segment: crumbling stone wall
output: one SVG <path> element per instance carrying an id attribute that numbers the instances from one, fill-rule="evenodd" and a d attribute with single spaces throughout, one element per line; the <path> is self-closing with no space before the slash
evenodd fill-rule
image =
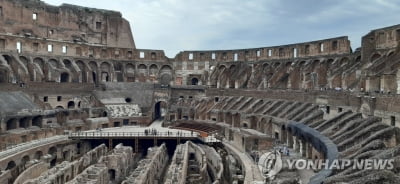
<path id="1" fill-rule="evenodd" d="M 148 149 L 147 157 L 139 161 L 136 168 L 127 178 L 127 179 L 122 182 L 122 184 L 154 184 L 161 183 L 163 179 L 162 176 L 167 165 L 168 161 L 168 156 L 167 149 L 165 144 L 163 144 L 159 147 L 153 147 Z"/>
<path id="2" fill-rule="evenodd" d="M 130 172 L 136 163 L 135 155 L 132 151 L 132 147 L 124 146 L 122 144 L 118 144 L 108 155 L 103 155 L 98 159 L 89 167 L 82 172 L 74 178 L 67 184 L 79 184 L 90 183 L 101 184 L 118 183 L 123 182 L 124 178 L 128 176 Z"/>
<path id="3" fill-rule="evenodd" d="M 107 147 L 103 144 L 86 153 L 79 159 L 71 162 L 65 161 L 57 165 L 51 169 L 43 173 L 38 177 L 34 179 L 29 180 L 23 183 L 30 184 L 36 184 L 49 182 L 56 183 L 63 183 L 67 182 L 72 179 L 80 173 L 86 168 L 91 165 L 97 162 L 100 157 L 107 154 Z"/>

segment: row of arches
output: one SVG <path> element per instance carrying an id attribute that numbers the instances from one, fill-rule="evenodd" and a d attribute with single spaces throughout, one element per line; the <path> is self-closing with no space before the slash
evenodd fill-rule
<path id="1" fill-rule="evenodd" d="M 158 64 L 124 63 L 117 61 L 89 61 L 66 59 L 55 59 L 53 58 L 47 59 L 39 57 L 34 57 L 31 61 L 28 57 L 22 56 L 3 55 L 0 59 L 0 82 L 8 82 L 12 83 L 23 82 L 44 82 L 48 81 L 63 82 L 77 82 L 86 83 L 109 82 L 133 82 L 138 81 L 142 82 L 155 81 L 162 79 L 166 80 L 167 79 L 172 80 L 173 70 L 171 65 L 164 64 L 162 65 Z"/>
<path id="2" fill-rule="evenodd" d="M 345 57 L 326 59 L 299 60 L 295 61 L 287 61 L 269 62 L 249 64 L 248 63 L 222 64 L 213 67 L 211 73 L 209 80 L 211 85 L 218 88 L 263 88 L 292 89 L 309 89 L 332 88 L 343 88 L 345 89 L 354 84 L 358 80 L 353 77 L 356 71 L 353 66 L 359 65 L 361 61 L 361 56 L 345 56 Z M 347 70 L 352 68 L 355 70 Z"/>
<path id="3" fill-rule="evenodd" d="M 5 129 L 6 131 L 21 128 L 29 128 L 33 126 L 40 127 L 42 127 L 42 123 L 43 117 L 41 116 L 36 116 L 34 117 L 29 117 L 15 118 L 11 118 L 6 121 Z"/>

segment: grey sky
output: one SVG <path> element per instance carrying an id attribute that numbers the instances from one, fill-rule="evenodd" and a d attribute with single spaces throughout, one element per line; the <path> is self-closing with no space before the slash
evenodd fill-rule
<path id="1" fill-rule="evenodd" d="M 302 42 L 341 36 L 349 36 L 353 49 L 360 47 L 361 37 L 373 29 L 394 25 L 400 23 L 400 1 L 396 0 L 262 0 L 126 0 L 44 0 L 47 4 L 58 5 L 64 3 L 120 11 L 125 19 L 130 21 L 137 48 L 165 50 L 168 57 L 174 57 L 179 51 L 188 50 L 212 50 L 250 48 L 280 45 Z"/>

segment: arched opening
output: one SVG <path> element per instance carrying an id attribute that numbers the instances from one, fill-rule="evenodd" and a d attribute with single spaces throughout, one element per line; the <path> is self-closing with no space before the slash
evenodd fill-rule
<path id="1" fill-rule="evenodd" d="M 111 181 L 115 181 L 116 179 L 116 171 L 113 169 L 109 169 L 108 172 L 110 178 L 108 179 Z"/>
<path id="2" fill-rule="evenodd" d="M 107 117 L 107 115 L 108 115 L 106 111 L 105 110 L 102 114 L 103 117 Z"/>
<path id="3" fill-rule="evenodd" d="M 60 106 L 58 106 L 54 109 L 64 109 L 64 107 Z"/>
<path id="4" fill-rule="evenodd" d="M 126 65 L 126 72 L 127 82 L 134 82 L 135 80 L 135 67 L 134 65 L 129 63 L 129 64 Z"/>
<path id="5" fill-rule="evenodd" d="M 163 65 L 165 66 L 162 66 L 159 72 L 160 80 L 159 84 L 160 82 L 163 85 L 169 85 L 172 80 L 172 76 L 173 72 L 172 67 L 168 65 Z"/>
<path id="6" fill-rule="evenodd" d="M 62 83 L 69 82 L 69 74 L 65 72 L 61 74 L 60 78 L 60 82 Z"/>
<path id="7" fill-rule="evenodd" d="M 19 127 L 22 128 L 28 128 L 29 126 L 29 119 L 27 117 L 23 117 L 25 118 L 20 119 L 19 123 Z"/>
<path id="8" fill-rule="evenodd" d="M 109 82 L 110 80 L 110 78 L 108 72 L 102 72 L 102 74 L 101 72 L 102 82 Z"/>
<path id="9" fill-rule="evenodd" d="M 7 83 L 8 81 L 8 74 L 7 70 L 3 69 L 0 69 L 0 83 Z"/>
<path id="10" fill-rule="evenodd" d="M 32 126 L 42 127 L 42 117 L 41 116 L 37 116 L 33 118 L 32 121 Z"/>
<path id="11" fill-rule="evenodd" d="M 29 156 L 27 155 L 25 156 L 21 159 L 21 164 L 20 164 L 23 169 L 27 168 L 26 167 L 27 162 L 31 161 L 30 160 Z"/>
<path id="12" fill-rule="evenodd" d="M 70 151 L 66 150 L 68 151 L 64 151 L 63 154 L 63 159 L 67 161 L 70 161 Z"/>
<path id="13" fill-rule="evenodd" d="M 192 78 L 191 83 L 193 85 L 198 85 L 199 80 L 196 78 Z"/>
<path id="14" fill-rule="evenodd" d="M 128 97 L 129 98 L 125 98 L 126 103 L 131 103 L 132 101 L 132 99 Z"/>
<path id="15" fill-rule="evenodd" d="M 18 129 L 17 128 L 17 120 L 14 118 L 11 119 L 6 122 L 6 130 Z"/>
<path id="16" fill-rule="evenodd" d="M 34 155 L 34 159 L 40 160 L 41 159 L 43 155 L 42 151 L 36 151 L 36 153 Z"/>
<path id="17" fill-rule="evenodd" d="M 16 164 L 14 161 L 10 161 L 10 163 L 9 161 L 5 170 L 11 170 L 11 169 L 15 168 Z"/>
<path id="18" fill-rule="evenodd" d="M 56 165 L 57 157 L 57 148 L 55 147 L 51 147 L 50 149 L 49 147 L 48 154 L 52 156 L 52 160 L 50 162 L 50 167 L 54 167 Z"/>
<path id="19" fill-rule="evenodd" d="M 370 61 L 372 62 L 376 60 L 381 57 L 381 55 L 377 53 L 376 52 L 373 56 L 372 54 Z"/>
<path id="20" fill-rule="evenodd" d="M 55 147 L 50 147 L 48 151 L 48 155 L 49 154 L 53 156 L 56 156 L 57 148 Z"/>
<path id="21" fill-rule="evenodd" d="M 68 107 L 68 109 L 72 109 L 75 108 L 75 103 L 73 101 L 69 101 L 67 105 Z"/>
<path id="22" fill-rule="evenodd" d="M 154 119 L 163 119 L 166 114 L 167 105 L 166 102 L 162 101 L 160 101 L 155 104 L 154 115 Z"/>

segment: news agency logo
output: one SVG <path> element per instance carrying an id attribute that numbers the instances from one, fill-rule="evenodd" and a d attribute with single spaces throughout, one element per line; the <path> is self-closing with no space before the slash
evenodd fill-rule
<path id="1" fill-rule="evenodd" d="M 360 160 L 356 159 L 350 160 L 352 159 L 347 159 L 325 160 L 320 159 L 312 160 L 308 160 L 304 159 L 292 160 L 288 159 L 287 162 L 289 169 L 294 169 L 301 170 L 308 169 L 319 170 L 324 169 L 343 170 L 349 168 L 360 170 L 390 170 L 394 168 L 394 159 L 364 159 Z"/>

